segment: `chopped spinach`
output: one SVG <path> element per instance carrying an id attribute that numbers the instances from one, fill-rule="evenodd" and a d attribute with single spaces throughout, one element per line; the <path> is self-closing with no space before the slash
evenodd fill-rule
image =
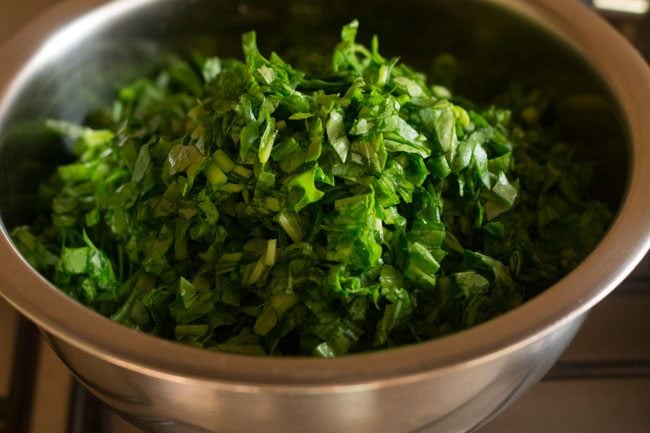
<path id="1" fill-rule="evenodd" d="M 257 49 L 255 32 L 242 35 L 244 60 L 196 57 L 190 62 L 173 57 L 155 78 L 140 78 L 120 90 L 104 124 L 95 129 L 54 120 L 48 126 L 71 141 L 75 161 L 61 167 L 41 189 L 41 198 L 52 204 L 46 223 L 13 229 L 14 240 L 27 259 L 71 297 L 127 326 L 199 347 L 244 354 L 336 356 L 418 342 L 470 327 L 510 310 L 558 280 L 586 256 L 607 229 L 611 216 L 605 205 L 585 199 L 592 169 L 589 163 L 573 162 L 572 149 L 539 121 L 545 107 L 520 96 L 507 108 L 479 108 L 436 85 L 398 59 L 381 56 L 376 37 L 369 49 L 356 41 L 358 22 L 346 24 L 328 66 L 315 73 L 296 70 L 275 53 L 265 58 Z"/>

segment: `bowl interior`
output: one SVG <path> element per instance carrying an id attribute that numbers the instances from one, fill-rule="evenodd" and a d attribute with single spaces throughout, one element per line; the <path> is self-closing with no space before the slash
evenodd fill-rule
<path id="1" fill-rule="evenodd" d="M 461 66 L 457 91 L 471 99 L 486 103 L 516 82 L 531 88 L 541 88 L 553 95 L 564 134 L 589 159 L 607 162 L 597 167 L 607 182 L 600 182 L 594 195 L 618 209 L 631 176 L 631 149 L 620 108 L 599 76 L 563 36 L 555 34 L 510 8 L 511 0 L 403 0 L 398 8 L 389 0 L 348 2 L 344 1 L 302 0 L 290 2 L 251 0 L 246 2 L 202 0 L 124 0 L 111 3 L 71 24 L 53 36 L 22 70 L 0 105 L 0 219 L 5 228 L 30 223 L 39 209 L 37 192 L 39 183 L 54 171 L 56 163 L 68 159 L 66 144 L 45 131 L 44 120 L 50 118 L 81 122 L 95 110 L 112 101 L 115 90 L 137 76 L 152 72 L 165 52 L 188 54 L 194 51 L 226 57 L 240 55 L 240 34 L 255 28 L 262 53 L 276 50 L 289 56 L 297 47 L 328 52 L 338 42 L 340 27 L 355 18 L 361 22 L 360 40 L 368 44 L 373 33 L 379 35 L 381 52 L 386 56 L 399 56 L 428 74 L 434 57 L 444 51 L 457 57 Z M 317 359 L 260 359 L 196 350 L 128 330 L 78 305 L 38 278 L 13 256 L 0 269 L 0 280 L 6 280 L 10 299 L 20 292 L 26 305 L 16 302 L 23 312 L 53 334 L 110 360 L 125 359 L 145 369 L 237 381 L 327 383 L 336 380 L 354 382 L 422 370 L 438 364 L 451 365 L 500 349 L 555 323 L 582 302 L 588 290 L 601 290 L 601 285 L 570 281 L 562 288 L 577 286 L 574 295 L 582 299 L 553 305 L 554 311 L 530 309 L 509 321 L 506 317 L 489 335 L 499 342 L 494 343 L 477 329 L 463 332 L 450 344 L 438 340 L 392 351 L 339 358 L 322 369 L 314 369 Z M 374 356 L 383 360 L 368 369 L 363 356 Z M 19 277 L 4 279 L 14 266 L 22 266 Z M 569 291 L 558 288 L 552 293 L 566 297 Z M 283 368 L 265 368 L 278 362 Z M 545 300 L 547 307 L 556 298 Z M 3 242 L 0 250 L 8 251 Z"/>

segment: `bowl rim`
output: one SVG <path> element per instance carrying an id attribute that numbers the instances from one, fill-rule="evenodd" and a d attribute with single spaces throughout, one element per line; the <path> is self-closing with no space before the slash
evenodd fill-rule
<path id="1" fill-rule="evenodd" d="M 142 333 L 113 322 L 69 298 L 31 268 L 18 252 L 3 225 L 0 235 L 0 295 L 51 336 L 106 361 L 146 375 L 184 382 L 194 381 L 251 392 L 263 385 L 266 390 L 312 392 L 314 388 L 336 390 L 338 386 L 369 387 L 414 381 L 453 370 L 483 363 L 509 352 L 517 351 L 581 316 L 610 292 L 630 273 L 650 248 L 650 183 L 643 178 L 650 168 L 650 69 L 633 47 L 603 20 L 578 2 L 559 2 L 555 0 L 486 0 L 491 4 L 508 9 L 540 25 L 559 37 L 590 62 L 620 106 L 631 145 L 630 176 L 620 209 L 607 233 L 595 249 L 576 269 L 538 296 L 513 310 L 478 326 L 439 339 L 382 351 L 350 355 L 336 359 L 252 357 L 198 349 Z M 22 30 L 0 49 L 0 132 L 6 114 L 30 71 L 52 55 L 51 49 L 72 35 L 90 31 L 91 26 L 160 0 L 118 0 L 99 6 L 92 0 L 67 0 L 55 6 Z M 51 36 L 64 23 L 63 28 Z"/>

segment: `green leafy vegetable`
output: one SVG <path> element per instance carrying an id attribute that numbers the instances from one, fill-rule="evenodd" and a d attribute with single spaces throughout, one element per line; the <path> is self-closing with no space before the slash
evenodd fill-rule
<path id="1" fill-rule="evenodd" d="M 571 149 L 528 112 L 536 106 L 520 94 L 507 109 L 478 109 L 397 60 L 380 56 L 376 37 L 370 49 L 356 42 L 358 22 L 345 26 L 328 66 L 316 72 L 298 71 L 273 52 L 267 59 L 258 51 L 255 32 L 242 36 L 244 60 L 209 58 L 196 64 L 173 58 L 154 79 L 141 78 L 120 90 L 103 129 L 92 129 L 59 121 L 48 122 L 51 129 L 70 140 L 76 161 L 60 167 L 41 191 L 51 207 L 45 223 L 14 229 L 13 238 L 25 257 L 67 294 L 119 323 L 198 347 L 243 354 L 335 356 L 417 342 L 476 325 L 519 305 L 567 273 L 592 249 L 607 228 L 611 215 L 604 205 L 586 199 L 590 171 L 588 163 L 572 162 Z M 447 56 L 441 68 L 450 83 L 455 61 Z"/>

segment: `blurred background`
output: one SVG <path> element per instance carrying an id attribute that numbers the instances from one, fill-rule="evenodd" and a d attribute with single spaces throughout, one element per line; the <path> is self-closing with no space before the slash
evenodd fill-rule
<path id="1" fill-rule="evenodd" d="M 646 433 L 650 432 L 650 261 L 647 257 L 633 274 L 607 298 L 594 309 L 575 341 L 543 381 L 478 433 Z M 0 433 L 136 433 L 140 432 L 123 421 L 85 391 L 75 380 L 39 336 L 38 330 L 0 299 Z M 650 60 L 650 0 L 582 0 L 614 25 Z M 37 16 L 61 0 L 0 0 L 0 45 Z"/>

